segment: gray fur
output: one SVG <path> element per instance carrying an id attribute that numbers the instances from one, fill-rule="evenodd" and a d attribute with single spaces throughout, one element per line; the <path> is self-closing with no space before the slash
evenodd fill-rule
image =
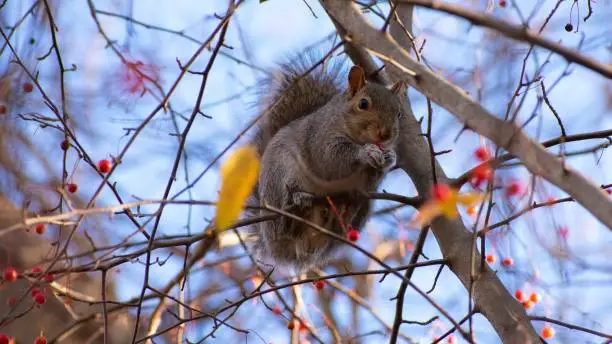
<path id="1" fill-rule="evenodd" d="M 339 91 L 338 82 L 340 67 L 333 69 L 319 68 L 311 75 L 299 78 L 310 66 L 304 58 L 297 62 L 282 65 L 279 74 L 268 84 L 269 92 L 264 104 L 263 121 L 253 140 L 261 156 L 261 170 L 258 183 L 252 202 L 282 208 L 295 207 L 295 214 L 315 223 L 339 235 L 344 235 L 340 221 L 327 204 L 313 204 L 313 197 L 342 193 L 346 196 L 334 200 L 335 207 L 344 211 L 343 222 L 360 230 L 365 223 L 370 207 L 370 201 L 359 192 L 375 191 L 383 176 L 396 162 L 394 149 L 399 127 L 399 101 L 394 93 L 380 85 L 368 83 L 351 97 L 349 91 Z M 297 221 L 282 217 L 276 220 L 259 223 L 253 230 L 255 242 L 252 248 L 261 260 L 290 267 L 300 271 L 323 265 L 331 259 L 334 251 L 340 243 L 326 235 Z M 359 101 L 366 97 L 371 103 L 371 108 L 365 112 L 358 107 Z M 384 144 L 373 141 L 381 137 L 389 137 Z M 265 109 L 265 104 L 277 103 L 274 107 Z"/>

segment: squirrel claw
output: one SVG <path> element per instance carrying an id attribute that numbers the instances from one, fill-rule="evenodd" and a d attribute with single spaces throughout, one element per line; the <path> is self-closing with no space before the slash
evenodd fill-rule
<path id="1" fill-rule="evenodd" d="M 382 149 L 376 145 L 368 143 L 364 145 L 361 151 L 361 156 L 362 160 L 368 164 L 373 168 L 383 170 L 387 170 L 396 163 L 396 153 L 392 150 L 386 150 Z"/>
<path id="2" fill-rule="evenodd" d="M 308 208 L 312 206 L 314 195 L 306 192 L 297 191 L 292 194 L 293 203 L 299 207 L 304 208 Z"/>
<path id="3" fill-rule="evenodd" d="M 390 170 L 396 163 L 397 158 L 396 154 L 394 150 L 387 150 L 383 151 L 383 153 L 384 158 L 385 162 L 383 168 L 385 170 Z"/>

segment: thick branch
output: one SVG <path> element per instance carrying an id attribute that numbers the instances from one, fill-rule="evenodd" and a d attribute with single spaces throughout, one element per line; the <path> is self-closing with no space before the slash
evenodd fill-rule
<path id="1" fill-rule="evenodd" d="M 344 1 L 334 0 L 322 1 L 333 19 L 340 23 L 354 44 L 360 44 L 402 72 L 407 82 L 426 96 L 447 110 L 467 127 L 488 138 L 521 160 L 529 171 L 542 177 L 566 192 L 609 228 L 612 229 L 612 203 L 607 194 L 579 173 L 563 165 L 562 161 L 545 150 L 541 145 L 530 138 L 517 126 L 513 123 L 506 122 L 496 117 L 466 95 L 464 91 L 446 81 L 417 62 L 387 34 L 381 32 L 367 22 L 355 6 Z M 417 73 L 414 78 L 409 71 Z"/>
<path id="2" fill-rule="evenodd" d="M 504 343 L 539 343 L 539 338 L 526 315 L 523 307 L 516 302 L 493 271 L 486 267 L 480 273 L 472 286 L 475 308 L 488 319 Z M 420 195 L 427 195 L 433 182 L 429 148 L 421 135 L 420 126 L 413 114 L 409 102 L 405 101 L 404 106 L 405 115 L 401 123 L 401 135 L 398 150 L 398 164 L 412 179 Z M 432 225 L 432 231 L 438 241 L 440 249 L 450 268 L 467 289 L 470 285 L 472 267 L 477 267 L 481 255 L 472 248 L 472 235 L 459 220 L 436 219 Z M 392 50 L 404 52 L 403 59 L 412 61 L 409 67 L 418 66 L 417 73 L 422 74 L 422 68 L 410 59 L 408 55 L 386 34 L 381 33 L 366 23 L 362 15 L 353 5 L 341 0 L 322 0 L 321 2 L 337 25 L 341 26 L 340 32 L 347 32 L 353 41 L 347 52 L 353 59 L 352 51 L 360 51 L 359 59 L 363 59 L 365 49 L 359 43 L 371 48 L 383 43 L 393 43 Z M 442 180 L 447 180 L 441 167 L 436 165 L 437 176 Z M 427 92 L 433 101 L 439 101 L 439 97 Z M 371 40 L 381 40 L 375 44 Z M 400 67 L 395 72 L 404 70 Z M 453 88 L 454 93 L 460 92 Z M 413 78 L 411 83 L 416 84 Z M 474 266 L 470 266 L 471 260 Z"/>

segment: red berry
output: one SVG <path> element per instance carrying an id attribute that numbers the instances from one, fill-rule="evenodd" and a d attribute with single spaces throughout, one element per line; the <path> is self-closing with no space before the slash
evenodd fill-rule
<path id="1" fill-rule="evenodd" d="M 466 209 L 466 213 L 471 216 L 476 216 L 478 211 L 477 207 L 476 205 L 472 205 Z"/>
<path id="2" fill-rule="evenodd" d="M 447 337 L 447 344 L 456 344 L 457 342 L 455 337 L 452 334 Z"/>
<path id="3" fill-rule="evenodd" d="M 499 6 L 503 8 L 505 8 L 507 5 L 507 1 L 505 0 L 500 0 L 499 2 Z"/>
<path id="4" fill-rule="evenodd" d="M 523 192 L 523 187 L 521 183 L 517 181 L 512 181 L 506 188 L 506 192 L 507 196 L 514 196 L 518 195 Z"/>
<path id="5" fill-rule="evenodd" d="M 23 90 L 25 93 L 29 93 L 33 91 L 34 87 L 32 83 L 27 82 L 23 84 Z"/>
<path id="6" fill-rule="evenodd" d="M 523 302 L 523 305 L 526 310 L 528 310 L 534 307 L 535 303 L 530 300 L 526 300 L 528 301 Z"/>
<path id="7" fill-rule="evenodd" d="M 4 104 L 0 104 L 0 114 L 5 114 L 7 111 L 7 109 L 5 105 Z"/>
<path id="8" fill-rule="evenodd" d="M 485 165 L 480 165 L 473 169 L 470 174 L 471 182 L 474 187 L 479 187 L 483 182 L 492 180 L 493 176 L 493 172 L 489 165 L 487 164 L 483 164 Z"/>
<path id="9" fill-rule="evenodd" d="M 68 183 L 66 187 L 69 192 L 71 193 L 75 193 L 78 189 L 78 185 L 74 183 Z"/>
<path id="10" fill-rule="evenodd" d="M 60 146 L 63 151 L 67 151 L 70 147 L 70 144 L 68 140 L 63 140 L 60 145 Z"/>
<path id="11" fill-rule="evenodd" d="M 521 302 L 525 301 L 525 296 L 521 289 L 519 289 L 515 291 L 515 296 L 518 301 Z"/>
<path id="12" fill-rule="evenodd" d="M 495 256 L 490 254 L 486 256 L 486 261 L 490 264 L 491 264 L 495 263 L 496 259 L 496 257 Z"/>
<path id="13" fill-rule="evenodd" d="M 36 303 L 40 305 L 44 304 L 46 301 L 46 296 L 41 292 L 40 292 L 35 295 L 34 296 L 33 298 Z"/>
<path id="14" fill-rule="evenodd" d="M 512 258 L 508 257 L 502 260 L 502 265 L 508 267 L 512 266 L 514 263 Z"/>
<path id="15" fill-rule="evenodd" d="M 33 288 L 32 288 L 31 292 L 31 296 L 34 297 L 38 294 L 42 294 L 42 292 L 39 288 L 35 287 Z"/>
<path id="16" fill-rule="evenodd" d="M 295 326 L 294 321 L 289 321 L 287 325 L 287 327 L 289 330 L 293 330 Z"/>
<path id="17" fill-rule="evenodd" d="M 438 201 L 444 201 L 451 197 L 452 191 L 449 185 L 442 183 L 440 183 L 433 186 L 432 193 L 433 197 Z"/>
<path id="18" fill-rule="evenodd" d="M 3 273 L 3 277 L 4 281 L 9 282 L 14 282 L 17 280 L 18 276 L 18 274 L 15 268 L 11 267 L 8 267 L 4 269 Z"/>
<path id="19" fill-rule="evenodd" d="M 98 162 L 98 167 L 100 172 L 104 174 L 109 173 L 112 167 L 112 163 L 107 159 L 103 159 Z"/>
<path id="20" fill-rule="evenodd" d="M 272 312 L 276 315 L 280 315 L 282 312 L 280 308 L 278 306 L 274 306 L 272 309 Z"/>
<path id="21" fill-rule="evenodd" d="M 52 283 L 54 280 L 54 275 L 50 273 L 49 273 L 44 276 L 44 281 L 48 283 Z"/>
<path id="22" fill-rule="evenodd" d="M 299 331 L 304 332 L 308 330 L 308 329 L 307 325 L 302 322 L 300 322 L 299 327 Z"/>
<path id="23" fill-rule="evenodd" d="M 8 336 L 4 334 L 0 334 L 0 344 L 9 344 L 10 342 L 10 340 Z"/>
<path id="24" fill-rule="evenodd" d="M 534 303 L 539 303 L 537 302 L 541 301 L 541 296 L 539 294 L 535 293 L 531 293 L 529 299 L 531 301 Z"/>
<path id="25" fill-rule="evenodd" d="M 551 327 L 547 325 L 545 326 L 544 326 L 541 332 L 541 336 L 545 339 L 549 339 L 554 337 L 555 335 L 555 330 Z"/>
<path id="26" fill-rule="evenodd" d="M 490 155 L 488 151 L 485 146 L 480 146 L 474 153 L 476 158 L 481 161 L 485 161 L 490 159 Z"/>
<path id="27" fill-rule="evenodd" d="M 325 281 L 321 280 L 318 280 L 314 282 L 314 285 L 317 290 L 321 290 L 323 289 L 325 285 Z"/>
<path id="28" fill-rule="evenodd" d="M 47 342 L 46 338 L 42 335 L 41 335 L 37 337 L 34 344 L 47 344 Z"/>
<path id="29" fill-rule="evenodd" d="M 37 234 L 42 235 L 46 230 L 46 224 L 40 223 L 39 223 L 35 225 L 35 230 Z"/>
<path id="30" fill-rule="evenodd" d="M 356 242 L 359 238 L 359 234 L 360 235 L 359 231 L 353 228 L 348 231 L 347 236 L 348 240 L 352 242 Z"/>

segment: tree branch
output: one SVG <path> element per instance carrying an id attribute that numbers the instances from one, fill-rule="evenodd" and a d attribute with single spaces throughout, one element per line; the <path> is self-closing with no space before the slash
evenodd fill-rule
<path id="1" fill-rule="evenodd" d="M 369 51 L 374 52 L 392 66 L 397 67 L 408 83 L 429 98 L 447 110 L 467 127 L 486 137 L 521 160 L 529 171 L 542 177 L 566 192 L 610 229 L 612 229 L 612 203 L 605 193 L 579 173 L 563 165 L 562 161 L 545 150 L 541 145 L 530 138 L 516 125 L 502 120 L 496 117 L 466 95 L 464 91 L 444 80 L 413 59 L 405 49 L 398 45 L 394 39 L 378 30 L 365 20 L 361 13 L 353 4 L 336 0 L 321 0 L 335 21 L 340 22 L 349 37 L 345 39 L 356 45 L 361 44 Z M 412 77 L 412 71 L 418 75 Z M 413 170 L 417 167 L 406 167 Z"/>
<path id="2" fill-rule="evenodd" d="M 598 73 L 607 78 L 612 79 L 612 65 L 602 63 L 595 60 L 574 50 L 542 37 L 534 31 L 524 27 L 514 25 L 485 14 L 471 11 L 458 6 L 433 0 L 397 0 L 400 2 L 428 8 L 443 12 L 466 19 L 473 24 L 493 29 L 510 38 L 537 46 L 542 47 L 558 54 L 564 58 L 569 62 L 573 62 L 581 65 Z"/>
<path id="3" fill-rule="evenodd" d="M 485 266 L 484 270 L 479 270 L 479 274 L 472 286 L 475 307 L 488 319 L 504 343 L 539 343 L 539 337 L 527 317 L 524 310 L 508 292 L 495 273 Z M 357 64 L 358 60 L 353 57 L 352 52 L 357 51 L 361 60 L 367 55 L 366 49 L 359 45 L 361 43 L 370 48 L 376 47 L 379 52 L 392 52 L 402 57 L 402 61 L 409 60 L 408 66 L 419 73 L 418 81 L 422 79 L 421 74 L 432 74 L 423 71 L 423 67 L 414 62 L 403 49 L 396 44 L 387 34 L 381 33 L 367 23 L 357 8 L 352 4 L 339 0 L 320 0 L 334 22 L 340 27 L 338 31 L 347 33 L 352 40 L 348 44 L 347 52 Z M 427 195 L 433 183 L 432 166 L 428 163 L 431 153 L 421 134 L 421 128 L 413 114 L 409 102 L 403 102 L 404 112 L 400 130 L 401 134 L 398 149 L 398 164 L 412 179 L 420 195 Z M 476 250 L 472 250 L 472 234 L 468 231 L 460 220 L 449 220 L 441 218 L 432 222 L 432 232 L 436 238 L 443 256 L 449 263 L 449 267 L 466 288 L 470 287 L 472 268 L 477 268 L 481 257 Z M 428 92 L 422 91 L 435 102 L 440 102 L 440 96 L 433 94 L 436 89 Z M 443 181 L 447 179 L 441 167 L 436 165 L 437 176 Z M 451 100 L 455 100 L 459 92 L 454 86 L 446 85 L 453 91 Z M 416 82 L 415 78 L 410 78 L 410 82 L 421 91 L 421 85 Z M 404 72 L 405 68 L 396 68 L 395 72 Z M 369 65 L 375 65 L 370 58 Z M 451 112 L 458 111 L 453 106 Z M 470 265 L 470 255 L 474 258 Z M 369 74 L 373 71 L 366 69 Z"/>

